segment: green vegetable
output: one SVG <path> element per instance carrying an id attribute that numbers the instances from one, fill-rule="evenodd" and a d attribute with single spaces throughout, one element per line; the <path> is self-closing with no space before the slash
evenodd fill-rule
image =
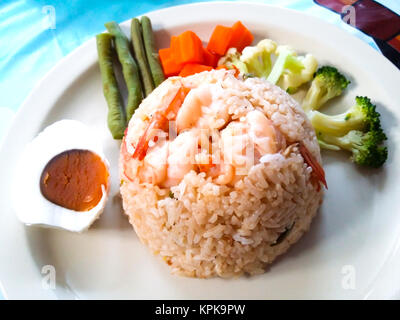
<path id="1" fill-rule="evenodd" d="M 352 160 L 359 165 L 377 168 L 383 165 L 387 158 L 387 148 L 382 145 L 387 138 L 381 127 L 380 119 L 380 115 L 376 110 L 376 106 L 372 104 L 369 98 L 357 96 L 356 99 L 356 104 L 346 112 L 341 114 L 332 116 L 324 114 L 318 111 L 310 111 L 308 114 L 312 124 L 316 130 L 319 143 L 322 148 L 333 150 L 346 150 L 352 152 Z"/>
<path id="2" fill-rule="evenodd" d="M 348 85 L 351 82 L 335 68 L 330 66 L 323 66 L 318 69 L 302 104 L 303 109 L 307 111 L 319 109 L 323 105 L 329 100 L 337 96 L 339 96 Z"/>
<path id="3" fill-rule="evenodd" d="M 113 37 L 109 34 L 100 34 L 96 36 L 98 56 L 99 63 L 103 86 L 103 93 L 108 105 L 108 115 L 107 120 L 109 129 L 114 139 L 123 139 L 126 123 L 126 117 L 121 96 L 118 87 L 113 69 L 112 60 L 113 53 L 112 44 Z"/>
<path id="4" fill-rule="evenodd" d="M 353 130 L 348 132 L 345 136 L 339 137 L 319 132 L 318 135 L 318 139 L 322 148 L 333 150 L 338 150 L 343 149 L 352 152 L 352 161 L 359 165 L 375 168 L 381 167 L 387 159 L 388 152 L 386 147 L 382 145 L 383 141 L 386 140 L 386 136 L 382 130 L 373 130 L 365 133 L 357 130 Z"/>
<path id="5" fill-rule="evenodd" d="M 165 78 L 160 62 L 158 54 L 155 48 L 154 34 L 152 29 L 151 20 L 146 16 L 142 16 L 141 21 L 143 40 L 147 58 L 155 87 L 161 84 L 165 79 Z"/>
<path id="6" fill-rule="evenodd" d="M 291 48 L 287 46 L 278 46 L 276 50 L 277 58 L 275 64 L 274 64 L 270 73 L 267 78 L 268 81 L 279 86 L 284 90 L 288 89 L 292 91 L 312 79 L 318 65 L 317 61 L 313 55 L 307 54 L 304 56 L 297 56 L 297 53 Z"/>
<path id="7" fill-rule="evenodd" d="M 249 46 L 244 49 L 240 58 L 240 61 L 244 63 L 247 67 L 248 72 L 258 77 L 267 78 L 271 71 L 272 65 L 271 57 L 275 52 L 277 45 L 275 42 L 269 39 L 264 39 L 259 42 L 256 46 Z"/>
<path id="8" fill-rule="evenodd" d="M 335 115 L 329 115 L 316 111 L 312 111 L 308 112 L 308 116 L 312 124 L 316 131 L 320 131 L 338 136 L 342 136 L 348 133 L 349 131 L 354 130 L 366 131 L 380 129 L 380 115 L 376 110 L 376 106 L 372 104 L 368 97 L 356 96 L 356 104 L 343 113 Z"/>
<path id="9" fill-rule="evenodd" d="M 247 67 L 245 63 L 241 61 L 241 56 L 239 52 L 238 52 L 236 48 L 231 48 L 227 51 L 226 55 L 221 58 L 218 63 L 220 65 L 225 65 L 227 68 L 232 69 L 235 67 L 238 69 L 241 74 L 249 74 L 248 71 Z"/>
<path id="10" fill-rule="evenodd" d="M 144 90 L 146 96 L 150 94 L 154 90 L 154 86 L 153 81 L 147 59 L 143 43 L 141 28 L 140 22 L 137 18 L 133 18 L 131 22 L 131 36 L 134 54 L 135 58 L 138 63 L 140 73 Z"/>
<path id="11" fill-rule="evenodd" d="M 115 37 L 115 45 L 120 63 L 121 63 L 124 77 L 127 86 L 128 92 L 128 99 L 126 107 L 126 113 L 128 121 L 129 121 L 134 112 L 137 108 L 143 99 L 142 90 L 137 64 L 131 54 L 129 41 L 116 22 L 109 22 L 104 25 L 110 33 Z"/>

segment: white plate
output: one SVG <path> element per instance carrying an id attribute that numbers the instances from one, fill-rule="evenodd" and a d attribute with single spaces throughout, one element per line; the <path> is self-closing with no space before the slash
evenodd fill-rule
<path id="1" fill-rule="evenodd" d="M 245 298 L 267 299 L 275 298 L 399 298 L 400 276 L 400 219 L 398 202 L 400 186 L 399 148 L 400 90 L 400 73 L 389 61 L 360 40 L 333 26 L 307 15 L 284 9 L 255 4 L 233 3 L 205 3 L 170 8 L 150 13 L 159 46 L 167 46 L 170 36 L 191 28 L 206 40 L 216 24 L 229 24 L 240 19 L 259 37 L 269 37 L 303 51 L 315 54 L 319 60 L 338 66 L 352 78 L 351 88 L 342 100 L 345 104 L 352 104 L 355 94 L 368 95 L 378 104 L 389 139 L 389 158 L 383 170 L 378 171 L 357 169 L 343 156 L 323 154 L 329 187 L 322 208 L 309 233 L 263 275 L 229 280 L 216 279 L 202 280 L 172 276 L 165 264 L 151 254 L 140 242 L 124 216 L 117 200 L 118 188 L 117 164 L 118 143 L 112 140 L 106 125 L 106 104 L 103 97 L 94 38 L 80 47 L 58 64 L 35 89 L 21 108 L 0 152 L 0 278 L 5 296 L 9 298 L 158 298 L 166 299 L 212 298 L 240 299 Z M 102 217 L 87 233 L 81 234 L 24 226 L 18 222 L 10 206 L 10 186 L 13 180 L 16 160 L 25 144 L 47 125 L 64 118 L 80 120 L 97 130 L 111 165 L 112 183 L 111 198 Z M 47 265 L 55 266 L 57 283 L 54 291 L 42 285 L 42 268 Z M 129 21 L 122 25 L 129 31 Z"/>

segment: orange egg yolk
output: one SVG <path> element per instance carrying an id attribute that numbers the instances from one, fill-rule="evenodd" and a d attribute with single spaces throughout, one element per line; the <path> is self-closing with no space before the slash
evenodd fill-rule
<path id="1" fill-rule="evenodd" d="M 107 189 L 108 179 L 109 174 L 107 167 L 101 158 L 93 152 L 86 150 L 73 149 L 60 153 L 49 161 L 42 172 L 40 180 L 40 189 L 43 196 L 51 202 L 65 208 L 77 211 L 89 211 L 97 205 L 103 196 L 102 186 Z"/>

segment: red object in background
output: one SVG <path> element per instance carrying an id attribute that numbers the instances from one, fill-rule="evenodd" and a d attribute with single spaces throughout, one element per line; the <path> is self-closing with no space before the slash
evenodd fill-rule
<path id="1" fill-rule="evenodd" d="M 314 0 L 314 2 L 330 9 L 340 14 L 341 14 L 344 6 L 353 4 L 358 1 L 356 0 Z"/>
<path id="2" fill-rule="evenodd" d="M 388 44 L 392 46 L 395 49 L 400 52 L 400 35 L 399 35 L 395 37 L 389 41 L 388 40 Z"/>
<path id="3" fill-rule="evenodd" d="M 370 36 L 378 39 L 386 41 L 400 33 L 400 16 L 382 5 L 372 0 L 313 0 L 317 3 L 345 16 L 346 16 L 352 13 L 344 7 L 351 5 L 354 9 L 355 15 L 354 19 L 355 23 L 355 27 Z"/>
<path id="4" fill-rule="evenodd" d="M 370 0 L 362 0 L 357 2 L 353 5 L 355 9 L 355 17 L 356 27 L 365 33 L 375 38 L 386 41 L 394 36 L 400 32 L 400 16 L 378 3 L 374 1 Z"/>
<path id="5" fill-rule="evenodd" d="M 382 53 L 385 56 L 400 69 L 400 16 L 376 1 L 372 0 L 314 0 L 315 3 L 327 8 L 341 15 L 343 20 L 348 19 L 349 24 L 354 23 L 352 26 L 372 37 Z M 351 7 L 353 9 L 354 15 L 353 17 L 350 16 L 352 13 Z"/>

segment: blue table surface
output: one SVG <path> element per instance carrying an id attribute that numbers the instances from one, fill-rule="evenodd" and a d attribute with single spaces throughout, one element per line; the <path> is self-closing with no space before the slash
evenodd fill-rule
<path id="1" fill-rule="evenodd" d="M 50 0 L 1 0 L 0 5 L 0 94 L 1 98 L 0 107 L 0 141 L 4 136 L 5 132 L 11 123 L 14 115 L 23 101 L 39 80 L 61 59 L 77 47 L 96 34 L 104 31 L 104 23 L 111 20 L 121 22 L 141 14 L 154 10 L 177 5 L 203 1 L 179 0 L 166 1 L 162 0 L 141 1 L 123 0 L 116 1 L 108 0 L 74 0 L 70 1 Z M 315 4 L 312 0 L 250 0 L 249 2 L 265 3 L 306 12 L 335 24 L 359 37 L 378 50 L 372 39 L 359 31 L 347 25 L 340 20 L 340 16 Z M 380 0 L 378 1 L 395 12 L 400 13 L 400 0 Z"/>

